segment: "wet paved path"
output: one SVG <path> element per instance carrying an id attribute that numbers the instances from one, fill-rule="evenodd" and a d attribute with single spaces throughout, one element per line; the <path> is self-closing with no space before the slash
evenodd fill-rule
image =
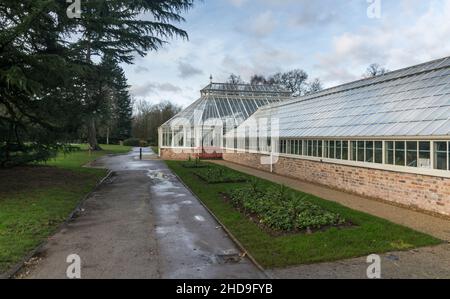
<path id="1" fill-rule="evenodd" d="M 450 244 L 444 244 L 438 246 L 422 248 L 401 252 L 393 252 L 380 255 L 381 261 L 381 278 L 386 279 L 450 279 Z M 280 269 L 273 269 L 268 271 L 271 275 L 278 278 L 295 279 L 367 279 L 367 269 L 369 265 L 367 262 L 367 257 L 361 257 L 359 258 L 348 259 L 335 262 L 304 265 Z"/>
<path id="2" fill-rule="evenodd" d="M 239 250 L 214 219 L 190 192 L 176 178 L 162 161 L 138 161 L 139 152 L 136 150 L 128 155 L 105 157 L 94 163 L 93 167 L 104 167 L 113 171 L 113 176 L 86 200 L 79 216 L 52 237 L 22 275 L 27 278 L 65 278 L 67 266 L 66 259 L 69 254 L 78 254 L 82 261 L 82 278 L 265 278 L 264 274 L 246 258 L 241 259 Z"/>
<path id="3" fill-rule="evenodd" d="M 406 279 L 429 278 L 450 278 L 450 221 L 418 212 L 342 192 L 320 186 L 243 166 L 225 161 L 211 161 L 239 171 L 285 185 L 298 190 L 319 196 L 325 199 L 338 202 L 353 209 L 362 211 L 429 234 L 446 241 L 446 244 L 432 247 L 416 249 L 404 252 L 392 252 L 381 255 L 382 278 L 402 278 Z M 299 266 L 281 269 L 272 269 L 267 271 L 272 277 L 283 278 L 308 279 L 312 278 L 327 279 L 343 278 L 352 279 L 362 279 L 367 278 L 366 272 L 368 265 L 365 257 L 333 262 Z"/>

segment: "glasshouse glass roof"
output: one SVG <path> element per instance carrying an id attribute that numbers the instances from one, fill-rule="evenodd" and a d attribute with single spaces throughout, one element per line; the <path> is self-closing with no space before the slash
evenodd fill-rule
<path id="1" fill-rule="evenodd" d="M 261 109 L 247 122 L 254 122 L 255 118 L 277 119 L 279 123 L 280 137 L 302 138 L 307 137 L 345 137 L 396 136 L 450 136 L 450 57 L 419 65 L 395 71 L 383 75 L 346 84 L 332 88 L 307 96 L 296 98 Z"/>
<path id="2" fill-rule="evenodd" d="M 163 127 L 183 125 L 184 127 L 188 121 L 193 126 L 200 126 L 211 123 L 215 120 L 220 120 L 228 129 L 232 129 L 240 124 L 256 112 L 260 108 L 272 103 L 276 103 L 290 99 L 291 93 L 280 88 L 274 85 L 257 85 L 239 84 L 217 83 L 211 83 L 201 91 L 201 98 L 163 125 Z"/>

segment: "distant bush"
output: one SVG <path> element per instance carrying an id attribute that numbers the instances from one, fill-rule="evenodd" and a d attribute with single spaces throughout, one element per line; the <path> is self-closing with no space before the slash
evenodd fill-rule
<path id="1" fill-rule="evenodd" d="M 191 157 L 189 157 L 189 158 L 187 161 L 183 162 L 182 166 L 185 168 L 208 168 L 209 166 L 208 164 L 201 162 L 201 161 L 198 157 L 194 159 Z"/>
<path id="2" fill-rule="evenodd" d="M 192 171 L 193 173 L 203 180 L 209 184 L 232 183 L 236 183 L 248 181 L 244 176 L 237 172 L 233 171 L 229 169 L 218 166 L 211 166 L 207 168 L 198 168 Z"/>
<path id="3" fill-rule="evenodd" d="M 0 143 L 0 168 L 7 168 L 36 162 L 43 162 L 47 161 L 52 158 L 56 157 L 58 150 L 64 149 L 63 145 L 55 145 L 52 147 L 43 146 L 35 143 L 19 144 L 12 144 Z"/>
<path id="4" fill-rule="evenodd" d="M 124 146 L 141 147 L 148 147 L 148 142 L 143 140 L 141 140 L 137 138 L 132 138 L 128 139 L 123 142 Z"/>

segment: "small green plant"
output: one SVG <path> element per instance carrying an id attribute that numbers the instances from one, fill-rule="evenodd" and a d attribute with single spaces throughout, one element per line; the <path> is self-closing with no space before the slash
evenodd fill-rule
<path id="1" fill-rule="evenodd" d="M 187 161 L 183 162 L 182 166 L 185 168 L 205 168 L 209 167 L 208 164 L 204 163 L 197 157 L 194 160 L 190 155 Z"/>
<path id="2" fill-rule="evenodd" d="M 260 181 L 254 177 L 250 180 L 250 185 L 253 193 L 255 194 L 259 193 L 260 189 L 259 190 L 260 186 Z"/>
<path id="3" fill-rule="evenodd" d="M 292 193 L 286 186 L 280 185 L 277 187 L 271 187 L 261 191 L 257 180 L 252 180 L 248 186 L 236 189 L 230 192 L 230 197 L 232 205 L 246 214 L 250 214 L 258 216 L 261 224 L 277 231 L 299 231 L 304 230 L 319 229 L 330 226 L 339 226 L 345 224 L 346 220 L 337 213 L 333 213 L 309 202 L 306 195 L 300 196 Z"/>
<path id="4" fill-rule="evenodd" d="M 219 166 L 215 166 L 209 165 L 209 168 L 198 168 L 192 171 L 195 175 L 209 184 L 230 183 L 245 182 L 247 178 L 240 174 L 235 172 L 228 169 L 223 168 Z"/>

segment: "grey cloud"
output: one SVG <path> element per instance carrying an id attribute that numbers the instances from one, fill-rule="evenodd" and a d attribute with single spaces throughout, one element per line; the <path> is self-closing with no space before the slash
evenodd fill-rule
<path id="1" fill-rule="evenodd" d="M 182 92 L 182 89 L 179 87 L 170 83 L 163 83 L 149 82 L 146 84 L 140 85 L 136 85 L 131 87 L 131 92 L 134 96 L 139 97 L 144 97 L 149 95 L 153 93 L 158 94 L 159 92 L 163 92 L 178 93 Z"/>
<path id="2" fill-rule="evenodd" d="M 306 27 L 317 26 L 322 26 L 334 23 L 339 21 L 339 14 L 332 8 L 336 6 L 335 0 L 327 0 L 325 1 L 306 1 L 302 2 L 302 8 L 295 17 L 291 17 L 290 23 L 294 26 Z"/>
<path id="3" fill-rule="evenodd" d="M 146 67 L 142 66 L 137 66 L 135 69 L 135 73 L 139 74 L 141 73 L 145 73 L 149 71 L 150 70 Z"/>
<path id="4" fill-rule="evenodd" d="M 251 36 L 252 37 L 260 38 L 264 38 L 269 36 L 276 30 L 279 23 L 276 17 L 270 10 L 264 12 L 254 16 L 251 20 L 241 23 L 235 26 L 234 30 L 239 33 L 243 33 Z"/>
<path id="5" fill-rule="evenodd" d="M 186 62 L 180 61 L 178 64 L 179 76 L 182 78 L 187 78 L 195 76 L 204 74 L 204 72 L 200 69 L 197 68 Z"/>

